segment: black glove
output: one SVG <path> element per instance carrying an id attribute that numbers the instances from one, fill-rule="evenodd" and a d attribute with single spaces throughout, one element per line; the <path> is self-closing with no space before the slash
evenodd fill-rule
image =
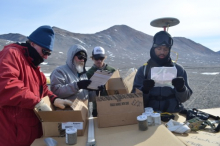
<path id="1" fill-rule="evenodd" d="M 143 81 L 143 85 L 142 89 L 143 93 L 148 94 L 149 93 L 149 89 L 150 91 L 155 85 L 155 84 L 154 80 L 150 79 L 146 79 Z"/>
<path id="2" fill-rule="evenodd" d="M 98 85 L 98 91 L 103 92 L 105 90 L 105 86 L 104 85 L 100 85 L 99 87 Z"/>
<path id="3" fill-rule="evenodd" d="M 81 89 L 87 89 L 88 86 L 91 82 L 91 80 L 80 80 L 82 81 L 78 81 L 77 84 L 78 88 Z"/>
<path id="4" fill-rule="evenodd" d="M 184 87 L 185 82 L 183 77 L 176 77 L 178 78 L 174 78 L 172 81 L 172 84 L 176 89 L 178 92 L 182 92 L 185 91 L 185 85 Z"/>
<path id="5" fill-rule="evenodd" d="M 101 96 L 99 95 L 105 91 L 105 85 L 100 85 L 99 87 L 98 85 L 98 90 L 96 90 L 96 95 L 99 96 Z"/>

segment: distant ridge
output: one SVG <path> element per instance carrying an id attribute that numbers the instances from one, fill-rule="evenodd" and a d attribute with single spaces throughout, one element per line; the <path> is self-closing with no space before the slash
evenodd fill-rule
<path id="1" fill-rule="evenodd" d="M 47 64 L 41 66 L 42 71 L 47 72 L 52 72 L 52 70 L 58 66 L 65 64 L 66 60 L 66 54 L 68 50 L 71 46 L 75 44 L 79 44 L 83 46 L 87 49 L 88 56 L 91 57 L 92 49 L 96 46 L 101 46 L 106 49 L 107 58 L 106 62 L 112 66 L 121 70 L 126 70 L 132 67 L 138 68 L 146 62 L 150 57 L 149 53 L 152 45 L 153 36 L 144 33 L 136 30 L 126 25 L 115 25 L 107 29 L 93 34 L 88 34 L 74 33 L 67 30 L 62 29 L 58 27 L 54 26 L 53 29 L 55 33 L 55 39 L 54 50 L 51 56 L 46 60 Z M 184 37 L 174 37 L 174 44 L 171 50 L 178 54 L 178 60 L 177 62 L 184 66 L 213 66 L 220 63 L 220 54 L 215 52 L 204 46 Z M 16 42 L 21 42 L 26 40 L 26 36 L 20 34 L 14 33 L 16 34 L 10 33 L 8 34 L 0 35 L 0 50 L 9 43 Z M 87 67 L 92 66 L 93 63 L 89 57 L 87 61 Z M 175 60 L 177 56 L 175 53 L 171 53 L 171 58 Z"/>
<path id="2" fill-rule="evenodd" d="M 8 33 L 10 34 L 6 34 L 0 35 L 0 39 L 8 40 L 18 42 L 23 42 L 27 39 L 26 36 L 22 35 L 18 33 Z"/>

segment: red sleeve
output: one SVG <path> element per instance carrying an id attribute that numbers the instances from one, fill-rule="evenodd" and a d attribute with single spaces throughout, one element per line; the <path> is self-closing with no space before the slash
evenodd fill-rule
<path id="1" fill-rule="evenodd" d="M 0 106 L 20 106 L 18 107 L 33 109 L 36 104 L 40 101 L 40 97 L 35 96 L 35 94 L 29 90 L 29 88 L 24 86 L 24 81 L 20 80 L 19 79 L 19 75 L 21 74 L 20 70 L 23 66 L 21 62 L 22 60 L 23 62 L 21 55 L 22 55 L 19 50 L 13 49 L 5 49 L 0 52 Z"/>

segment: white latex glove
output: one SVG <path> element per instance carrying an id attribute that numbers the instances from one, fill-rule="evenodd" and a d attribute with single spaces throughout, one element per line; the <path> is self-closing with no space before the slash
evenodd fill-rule
<path id="1" fill-rule="evenodd" d="M 38 111 L 52 111 L 52 109 L 45 103 L 44 102 L 42 99 L 38 104 L 35 105 L 35 109 L 36 107 Z"/>
<path id="2" fill-rule="evenodd" d="M 175 121 L 171 119 L 166 123 L 168 129 L 172 132 L 181 133 L 181 134 L 184 133 L 189 133 L 191 131 L 189 127 L 187 127 L 189 126 L 185 124 L 180 122 Z"/>
<path id="3" fill-rule="evenodd" d="M 69 105 L 70 106 L 74 103 L 72 101 L 65 99 L 56 98 L 54 102 L 54 106 L 58 107 L 62 109 L 66 108 L 65 107 L 65 105 Z"/>

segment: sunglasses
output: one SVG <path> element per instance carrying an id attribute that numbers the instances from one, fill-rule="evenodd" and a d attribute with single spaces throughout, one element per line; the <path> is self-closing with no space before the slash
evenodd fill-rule
<path id="1" fill-rule="evenodd" d="M 42 49 L 43 56 L 44 55 L 50 56 L 51 54 L 51 52 L 46 50 L 47 49 Z"/>
<path id="2" fill-rule="evenodd" d="M 84 56 L 82 55 L 77 55 L 77 58 L 80 60 L 84 59 L 84 60 L 88 59 Z"/>
<path id="3" fill-rule="evenodd" d="M 104 57 L 100 57 L 98 58 L 94 58 L 96 61 L 101 60 L 101 61 L 104 60 Z"/>

